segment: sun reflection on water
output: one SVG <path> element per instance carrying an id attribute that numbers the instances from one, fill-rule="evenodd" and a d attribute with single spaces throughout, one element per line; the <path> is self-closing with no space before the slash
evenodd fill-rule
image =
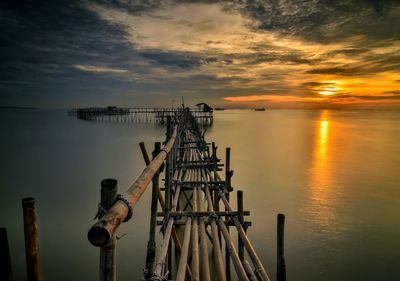
<path id="1" fill-rule="evenodd" d="M 334 229 L 332 227 L 335 222 L 335 211 L 334 207 L 335 203 L 334 187 L 333 180 L 331 176 L 332 148 L 332 125 L 330 120 L 329 111 L 326 110 L 321 112 L 320 119 L 315 127 L 315 135 L 311 166 L 310 170 L 309 195 L 310 201 L 306 209 L 309 214 L 314 225 L 321 231 L 326 231 L 330 232 Z"/>

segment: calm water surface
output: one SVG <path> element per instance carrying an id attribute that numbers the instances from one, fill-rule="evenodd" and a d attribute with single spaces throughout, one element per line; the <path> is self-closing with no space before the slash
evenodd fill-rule
<path id="1" fill-rule="evenodd" d="M 395 280 L 400 274 L 400 171 L 400 111 L 337 111 L 273 110 L 262 112 L 233 110 L 215 113 L 214 125 L 207 130 L 206 139 L 217 143 L 219 155 L 223 159 L 225 147 L 232 147 L 233 188 L 244 190 L 244 208 L 251 211 L 253 225 L 248 232 L 273 280 L 275 275 L 276 213 L 286 213 L 286 256 L 288 280 Z M 85 122 L 66 116 L 65 111 L 17 111 L 1 110 L 0 115 L 1 134 L 0 145 L 2 157 L 0 183 L 0 226 L 8 228 L 15 280 L 25 280 L 24 249 L 21 198 L 32 196 L 37 198 L 42 263 L 44 280 L 97 280 L 98 249 L 90 246 L 85 234 L 92 223 L 99 197 L 99 182 L 108 176 L 118 179 L 120 190 L 125 190 L 144 168 L 138 142 L 145 141 L 149 150 L 154 142 L 164 139 L 164 128 L 153 124 L 118 124 Z M 145 257 L 148 231 L 150 197 L 147 191 L 135 209 L 134 219 L 120 228 L 119 235 L 127 234 L 118 241 L 118 280 L 140 280 Z"/>

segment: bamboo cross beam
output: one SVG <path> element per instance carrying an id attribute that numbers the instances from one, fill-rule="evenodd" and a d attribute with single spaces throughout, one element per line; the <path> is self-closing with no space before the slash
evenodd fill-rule
<path id="1" fill-rule="evenodd" d="M 215 215 L 220 216 L 225 216 L 236 217 L 241 215 L 245 216 L 249 216 L 250 215 L 250 211 L 242 211 L 244 212 L 236 211 L 186 211 L 177 211 L 175 212 L 171 212 L 170 211 L 169 216 L 177 217 L 192 216 L 198 216 L 196 217 L 202 216 L 206 217 Z M 160 217 L 165 215 L 165 213 L 163 212 L 158 212 L 156 215 Z"/>

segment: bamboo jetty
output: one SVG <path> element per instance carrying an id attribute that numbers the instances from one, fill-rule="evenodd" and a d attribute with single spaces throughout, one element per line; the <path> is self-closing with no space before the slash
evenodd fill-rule
<path id="1" fill-rule="evenodd" d="M 225 169 L 217 155 L 218 148 L 214 142 L 210 143 L 205 142 L 204 134 L 199 125 L 199 120 L 189 108 L 177 108 L 166 117 L 166 138 L 163 144 L 156 142 L 150 158 L 143 141 L 140 145 L 146 167 L 130 187 L 122 195 L 117 192 L 117 179 L 104 179 L 101 183 L 100 201 L 95 224 L 90 227 L 87 236 L 91 244 L 100 248 L 99 281 L 116 281 L 116 258 L 117 240 L 116 231 L 121 224 L 129 221 L 132 217 L 134 208 L 151 182 L 151 211 L 146 258 L 144 262 L 143 280 L 157 280 L 162 281 L 171 280 L 182 281 L 186 280 L 207 281 L 215 280 L 222 281 L 238 280 L 243 281 L 271 281 L 247 233 L 252 223 L 244 218 L 251 214 L 243 208 L 243 191 L 237 190 L 237 211 L 231 207 L 232 180 L 233 173 L 230 163 L 231 148 L 227 147 L 225 153 Z M 23 198 L 22 203 L 23 208 L 27 272 L 27 280 L 38 281 L 42 279 L 39 252 L 38 224 L 36 218 L 36 206 L 34 198 Z M 284 254 L 284 231 L 285 215 L 277 214 L 277 248 L 276 281 L 286 281 L 286 268 Z M 0 227 L 0 280 L 13 281 L 10 255 L 6 229 Z M 156 245 L 157 226 L 161 229 L 162 237 L 160 245 Z M 161 173 L 164 173 L 164 187 L 160 186 Z M 223 170 L 224 176 L 219 175 Z M 233 239 L 236 234 L 237 240 Z"/>
<path id="2" fill-rule="evenodd" d="M 162 148 L 160 143 L 155 143 L 151 161 L 143 142 L 139 144 L 147 167 L 123 195 L 116 195 L 116 181 L 111 179 L 104 180 L 102 187 L 100 209 L 97 222 L 89 229 L 88 238 L 93 245 L 100 247 L 100 280 L 115 280 L 115 249 L 116 245 L 115 232 L 119 225 L 131 218 L 133 209 L 150 183 L 152 182 L 151 216 L 148 245 L 144 273 L 144 280 L 205 280 L 230 281 L 233 277 L 239 280 L 254 280 L 269 281 L 270 279 L 247 233 L 252 223 L 244 219 L 251 213 L 243 209 L 243 191 L 237 191 L 237 202 L 238 210 L 232 210 L 230 199 L 230 194 L 233 190 L 231 183 L 233 172 L 230 167 L 230 148 L 226 148 L 224 179 L 219 174 L 223 166 L 217 156 L 217 146 L 213 143 L 207 143 L 197 121 L 190 110 L 186 108 L 181 108 L 172 116 L 167 116 L 166 139 Z M 277 264 L 280 273 L 278 281 L 286 280 L 283 252 L 283 232 L 282 215 L 279 215 L 279 260 Z M 160 245 L 156 251 L 156 226 L 160 227 L 163 237 Z M 160 187 L 159 181 L 162 170 L 165 178 L 164 188 Z M 238 239 L 237 248 L 232 236 L 235 230 Z M 116 200 L 112 206 L 102 202 Z M 210 245 L 212 249 L 212 256 L 208 256 Z M 106 195 L 104 189 L 109 191 L 113 195 Z M 177 261 L 177 266 L 173 268 L 173 260 Z"/>

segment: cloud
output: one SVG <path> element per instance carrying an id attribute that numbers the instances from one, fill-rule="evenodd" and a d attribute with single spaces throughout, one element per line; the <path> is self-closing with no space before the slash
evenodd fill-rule
<path id="1" fill-rule="evenodd" d="M 268 1 L 157 1 L 153 0 L 139 1 L 65 1 L 61 0 L 42 5 L 31 2 L 6 1 L 0 12 L 2 24 L 0 36 L 0 73 L 5 83 L 0 83 L 0 90 L 9 94 L 0 98 L 0 102 L 21 98 L 20 93 L 30 91 L 32 99 L 40 92 L 44 103 L 54 104 L 54 84 L 65 89 L 65 101 L 72 103 L 93 99 L 100 104 L 114 99 L 123 104 L 149 102 L 162 103 L 161 97 L 168 101 L 171 97 L 184 95 L 189 103 L 202 99 L 208 102 L 222 103 L 227 102 L 238 103 L 257 98 L 278 104 L 279 96 L 282 103 L 294 102 L 323 103 L 341 99 L 361 100 L 371 96 L 383 97 L 398 89 L 400 62 L 399 47 L 400 4 L 396 1 L 321 1 L 274 0 Z M 323 98 L 319 93 L 326 91 L 335 92 L 335 97 Z"/>
<path id="2" fill-rule="evenodd" d="M 86 72 L 101 73 L 125 73 L 128 71 L 125 69 L 121 69 L 115 68 L 105 67 L 90 65 L 74 65 L 75 68 Z"/>

